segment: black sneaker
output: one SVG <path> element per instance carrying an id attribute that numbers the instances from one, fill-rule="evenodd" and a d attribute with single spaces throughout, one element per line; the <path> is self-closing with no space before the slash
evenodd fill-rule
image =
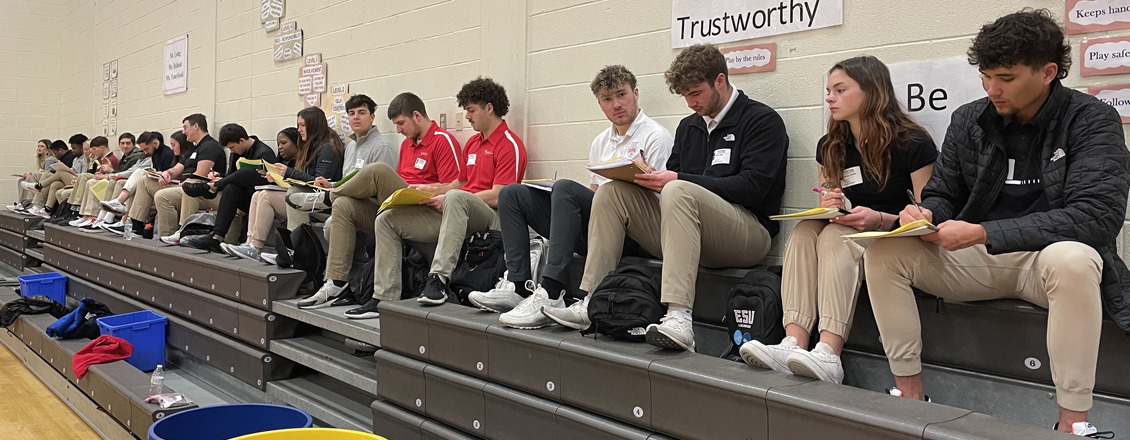
<path id="1" fill-rule="evenodd" d="M 205 250 L 210 252 L 223 254 L 224 253 L 220 245 L 220 241 L 214 238 L 212 234 L 208 233 L 209 234 L 195 235 L 186 237 L 179 240 L 178 245 L 195 249 Z"/>
<path id="2" fill-rule="evenodd" d="M 345 314 L 346 317 L 352 319 L 371 319 L 379 317 L 378 306 L 381 301 L 375 298 L 370 298 L 365 304 L 360 307 L 349 310 Z"/>
<path id="3" fill-rule="evenodd" d="M 355 306 L 360 305 L 355 296 L 350 289 L 346 289 L 348 290 L 342 294 L 335 300 L 330 304 L 330 307 L 351 306 Z"/>
<path id="4" fill-rule="evenodd" d="M 431 306 L 440 305 L 444 303 L 448 300 L 447 285 L 438 274 L 430 273 L 428 276 L 425 287 L 417 300 L 420 304 Z"/>
<path id="5" fill-rule="evenodd" d="M 212 199 L 216 197 L 216 193 L 212 192 L 208 182 L 199 182 L 195 181 L 193 182 L 186 182 L 181 185 L 181 187 L 186 195 L 192 197 L 198 197 L 206 199 Z"/>

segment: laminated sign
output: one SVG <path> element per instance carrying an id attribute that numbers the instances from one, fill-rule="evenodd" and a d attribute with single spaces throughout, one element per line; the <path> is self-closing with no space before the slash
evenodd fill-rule
<path id="1" fill-rule="evenodd" d="M 1065 0 L 1065 27 L 1068 34 L 1076 34 L 1130 28 L 1130 0 Z"/>
<path id="2" fill-rule="evenodd" d="M 261 6 L 260 5 L 261 22 L 267 31 L 272 31 L 280 28 L 280 19 L 285 16 L 285 0 L 260 0 Z"/>
<path id="3" fill-rule="evenodd" d="M 188 42 L 188 35 L 186 34 L 179 37 L 166 41 L 164 48 L 164 68 L 163 89 L 165 95 L 183 92 L 187 91 L 187 78 L 188 66 L 187 62 Z M 116 92 L 117 84 L 115 79 L 112 86 L 113 90 L 111 95 L 116 96 Z"/>
<path id="4" fill-rule="evenodd" d="M 710 1 L 696 0 L 672 0 L 671 33 L 672 48 L 682 48 L 701 43 L 724 43 L 843 25 L 843 0 L 714 0 Z"/>
<path id="5" fill-rule="evenodd" d="M 281 25 L 282 33 L 274 39 L 274 60 L 277 62 L 303 58 L 303 31 L 297 28 L 295 22 L 289 22 Z"/>
<path id="6" fill-rule="evenodd" d="M 1093 86 L 1088 88 L 1088 93 L 1103 102 L 1115 108 L 1118 112 L 1123 124 L 1130 123 L 1130 85 L 1109 85 L 1105 86 Z"/>

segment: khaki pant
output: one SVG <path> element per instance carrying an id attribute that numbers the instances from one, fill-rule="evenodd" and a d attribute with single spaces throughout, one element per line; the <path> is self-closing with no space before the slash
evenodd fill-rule
<path id="1" fill-rule="evenodd" d="M 73 192 L 73 187 L 69 187 L 65 188 L 60 188 L 55 191 L 55 197 L 57 202 L 65 202 L 69 203 L 69 200 Z M 52 188 L 55 188 L 56 185 L 60 184 L 60 182 L 55 182 L 57 183 L 52 184 Z"/>
<path id="2" fill-rule="evenodd" d="M 150 213 L 153 207 L 155 194 L 162 189 L 167 188 L 169 185 L 161 185 L 157 179 L 146 177 L 139 179 L 139 180 L 132 194 L 132 204 L 129 210 L 129 218 L 143 222 L 148 222 L 150 219 Z M 173 232 L 171 232 L 163 235 L 168 235 Z"/>
<path id="3" fill-rule="evenodd" d="M 798 223 L 790 236 L 784 252 L 782 284 L 783 325 L 796 324 L 811 333 L 817 315 L 819 318 L 819 331 L 827 331 L 846 339 L 849 333 L 862 277 L 862 247 L 853 242 L 846 242 L 843 236 L 858 232 L 854 228 L 832 223 L 825 220 L 806 220 Z"/>
<path id="4" fill-rule="evenodd" d="M 85 188 L 81 200 L 79 215 L 90 216 L 99 215 L 102 210 L 100 201 L 108 201 L 119 196 L 121 189 L 125 186 L 124 180 L 108 180 L 106 190 L 102 198 L 98 198 L 92 190 L 93 186 L 100 180 L 88 179 L 85 184 Z"/>
<path id="5" fill-rule="evenodd" d="M 408 186 L 392 167 L 382 162 L 377 162 L 365 166 L 351 179 L 340 187 L 331 190 L 330 197 L 333 208 L 333 220 L 327 223 L 328 231 L 326 235 L 329 242 L 326 273 L 326 280 L 346 281 L 352 266 L 356 244 L 356 233 L 361 232 L 369 233 L 373 232 L 380 204 L 394 192 Z"/>
<path id="6" fill-rule="evenodd" d="M 428 206 L 400 206 L 381 213 L 375 221 L 375 256 L 374 297 L 381 300 L 399 300 L 401 295 L 401 266 L 403 257 L 402 240 L 409 240 L 421 243 L 436 243 L 436 250 L 429 273 L 450 277 L 458 261 L 460 251 L 466 237 L 474 232 L 499 229 L 499 219 L 497 212 L 475 195 L 460 189 L 446 192 L 442 212 Z"/>
<path id="7" fill-rule="evenodd" d="M 759 263 L 769 251 L 771 243 L 770 234 L 754 215 L 739 205 L 727 202 L 717 195 L 693 183 L 676 180 L 668 183 L 657 198 L 654 192 L 628 182 L 614 181 L 601 186 L 594 196 L 590 218 L 588 255 L 580 289 L 591 294 L 607 274 L 616 268 L 622 252 L 625 235 L 632 238 L 651 254 L 664 259 L 662 271 L 662 302 L 689 308 L 693 307 L 699 265 L 712 268 L 753 266 Z"/>
<path id="8" fill-rule="evenodd" d="M 31 178 L 27 180 L 22 178 L 17 183 L 27 181 L 33 183 L 38 183 L 49 177 L 51 173 L 44 171 L 40 172 L 31 172 Z M 25 189 L 21 186 L 17 184 L 19 199 L 20 202 L 37 199 L 37 194 L 33 195 L 34 193 Z"/>
<path id="9" fill-rule="evenodd" d="M 83 200 L 88 181 L 93 180 L 93 174 L 83 173 L 76 176 L 74 187 L 76 190 L 70 192 L 66 201 L 73 206 L 80 206 Z"/>
<path id="10" fill-rule="evenodd" d="M 220 193 L 210 200 L 200 197 L 188 197 L 180 186 L 161 189 L 154 194 L 153 202 L 157 210 L 157 220 L 156 231 L 162 236 L 172 235 L 191 215 L 202 209 L 219 209 Z"/>
<path id="11" fill-rule="evenodd" d="M 285 199 L 286 193 L 279 191 L 257 191 L 252 196 L 247 219 L 247 242 L 262 250 L 270 233 L 273 222 L 276 218 L 281 219 L 286 219 Z"/>
<path id="12" fill-rule="evenodd" d="M 940 297 L 961 301 L 972 301 L 1007 298 L 1023 300 L 1048 309 L 1047 345 L 1053 382 L 1056 387 L 1059 406 L 1072 411 L 1090 410 L 1097 361 L 1102 315 L 1100 286 L 1102 263 L 1099 255 L 1092 247 L 1076 242 L 1057 242 L 1038 252 L 1016 252 L 990 256 L 982 244 L 952 252 L 916 238 L 877 239 L 866 252 L 864 262 L 872 307 L 892 372 L 895 376 L 912 376 L 921 373 L 921 326 L 911 285 Z"/>
<path id="13" fill-rule="evenodd" d="M 39 182 L 42 189 L 39 196 L 36 198 L 35 203 L 42 206 L 53 207 L 58 203 L 57 192 L 69 184 L 75 176 L 69 173 L 57 172 Z"/>

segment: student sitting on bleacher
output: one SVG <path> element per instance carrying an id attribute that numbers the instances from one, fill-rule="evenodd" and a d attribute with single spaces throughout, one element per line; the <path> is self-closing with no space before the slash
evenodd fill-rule
<path id="1" fill-rule="evenodd" d="M 187 116 L 182 120 L 183 134 L 187 142 L 179 144 L 181 159 L 180 163 L 167 170 L 160 172 L 159 178 L 143 180 L 134 193 L 133 205 L 130 210 L 129 217 L 144 224 L 150 217 L 150 209 L 156 205 L 158 211 L 155 234 L 163 238 L 170 238 L 167 243 L 176 244 L 176 237 L 169 237 L 176 232 L 180 222 L 199 209 L 200 204 L 212 207 L 216 207 L 216 202 L 209 201 L 201 202 L 195 199 L 182 203 L 182 199 L 187 199 L 176 180 L 189 175 L 197 179 L 207 179 L 213 171 L 227 169 L 227 160 L 222 146 L 209 135 L 206 117 L 198 113 Z M 178 216 L 178 209 L 182 210 Z"/>
<path id="2" fill-rule="evenodd" d="M 42 185 L 46 182 L 50 187 L 50 180 L 58 172 L 52 168 L 52 163 L 61 163 L 69 167 L 73 164 L 74 156 L 65 143 L 59 139 L 50 144 L 49 149 L 50 156 L 44 161 L 44 171 L 39 175 L 39 179 L 34 182 L 21 182 L 21 188 L 30 192 L 37 193 L 32 199 L 32 206 L 26 210 L 28 214 L 44 217 L 50 217 L 51 214 L 45 205 L 47 200 L 47 192 Z"/>
<path id="3" fill-rule="evenodd" d="M 902 224 L 925 218 L 937 225 L 937 233 L 915 237 L 876 240 L 865 253 L 866 277 L 874 315 L 897 387 L 891 394 L 922 400 L 920 317 L 911 286 L 950 300 L 971 301 L 1005 298 L 1020 299 L 1048 309 L 1047 347 L 1060 411 L 1057 430 L 1095 436 L 1096 429 L 1086 422 L 1092 399 L 1104 306 L 1119 326 L 1130 331 L 1130 271 L 1119 256 L 1116 242 L 1125 217 L 1130 180 L 1130 161 L 1118 112 L 1098 99 L 1061 85 L 1071 63 L 1070 45 L 1048 10 L 1028 11 L 1008 15 L 981 28 L 968 53 L 970 63 L 979 67 L 987 97 L 962 106 L 955 111 L 932 178 L 923 190 L 921 207 L 907 205 L 900 215 Z"/>
<path id="4" fill-rule="evenodd" d="M 587 246 L 586 238 L 594 191 L 610 180 L 590 172 L 590 186 L 586 187 L 572 180 L 559 180 L 553 183 L 552 192 L 517 184 L 506 185 L 500 193 L 499 212 L 505 248 L 507 274 L 494 289 L 487 292 L 472 292 L 467 296 L 472 303 L 486 310 L 502 313 L 499 320 L 503 325 L 529 329 L 543 327 L 554 323 L 541 309 L 564 308 L 564 292 L 569 282 L 567 269 L 575 251 L 585 253 Z M 600 133 L 591 144 L 589 162 L 598 163 L 618 158 L 640 159 L 662 171 L 671 153 L 673 139 L 669 131 L 643 113 L 638 104 L 639 97 L 635 77 L 625 66 L 616 65 L 604 67 L 589 86 L 612 125 Z M 529 228 L 551 241 L 539 286 L 531 275 Z M 646 255 L 632 239 L 625 239 L 624 254 L 634 256 Z"/>
<path id="5" fill-rule="evenodd" d="M 790 236 L 784 252 L 782 289 L 783 321 L 786 336 L 780 344 L 767 346 L 756 340 L 745 342 L 739 351 L 743 359 L 751 365 L 837 383 L 844 379 L 840 357 L 850 326 L 862 277 L 861 259 L 864 249 L 854 242 L 845 241 L 842 236 L 863 231 L 886 231 L 898 224 L 898 214 L 908 201 L 907 191 L 912 191 L 916 199 L 930 177 L 937 154 L 936 146 L 928 134 L 900 107 L 886 66 L 874 56 L 862 56 L 839 62 L 828 73 L 826 93 L 831 116 L 827 134 L 818 141 L 816 156 L 821 192 L 821 207 L 845 209 L 850 200 L 852 213 L 827 220 L 805 220 L 798 223 Z M 818 316 L 820 341 L 811 351 L 807 351 L 811 330 Z"/>
<path id="6" fill-rule="evenodd" d="M 267 172 L 251 167 L 237 169 L 238 159 L 261 160 L 272 164 L 279 161 L 273 149 L 253 135 L 249 135 L 243 127 L 237 124 L 231 123 L 223 126 L 220 131 L 220 144 L 225 146 L 231 153 L 228 173 L 225 177 L 214 176 L 212 181 L 198 181 L 186 182 L 181 186 L 187 197 L 201 197 L 205 199 L 215 199 L 218 193 L 220 201 L 216 210 L 216 219 L 211 233 L 198 235 L 181 239 L 178 245 L 218 253 L 223 253 L 220 245 L 236 217 L 237 211 L 248 211 L 256 186 L 262 186 L 271 183 L 264 177 Z M 291 161 L 286 165 L 294 167 L 293 156 Z"/>
<path id="7" fill-rule="evenodd" d="M 64 217 L 69 212 L 56 210 L 60 201 L 57 196 L 59 191 L 68 185 L 72 184 L 76 175 L 85 171 L 87 167 L 87 156 L 89 149 L 86 135 L 76 134 L 69 138 L 70 150 L 63 158 L 71 161 L 69 165 L 72 172 L 57 172 L 36 184 L 34 188 L 41 191 L 40 195 L 36 198 L 36 203 L 44 207 L 46 212 L 56 219 Z"/>
<path id="8" fill-rule="evenodd" d="M 96 220 L 93 215 L 85 215 L 80 209 L 86 193 L 87 183 L 98 174 L 114 171 L 120 161 L 110 150 L 107 137 L 98 136 L 90 141 L 89 152 L 85 158 L 87 169 L 76 176 L 70 187 L 59 190 L 57 197 L 60 201 L 65 200 L 70 209 L 68 217 L 55 221 L 56 224 L 80 227 L 92 224 Z"/>
<path id="9" fill-rule="evenodd" d="M 460 169 L 460 178 L 450 184 L 412 185 L 418 189 L 434 194 L 432 198 L 420 202 L 420 206 L 399 206 L 382 213 L 377 217 L 375 229 L 376 241 L 374 299 L 349 314 L 356 316 L 375 316 L 378 298 L 398 299 L 401 294 L 401 240 L 438 244 L 424 288 L 417 301 L 427 306 L 444 304 L 449 298 L 448 285 L 466 237 L 475 232 L 500 228 L 496 209 L 499 192 L 504 185 L 521 182 L 527 165 L 527 153 L 523 143 L 502 118 L 509 111 L 509 101 L 503 87 L 489 78 L 479 77 L 463 85 L 457 96 L 457 104 L 465 110 L 466 118 L 477 133 L 468 140 L 463 152 L 466 161 Z"/>
<path id="10" fill-rule="evenodd" d="M 695 45 L 679 53 L 664 76 L 671 92 L 681 95 L 696 113 L 681 120 L 677 130 L 667 170 L 637 175 L 635 182 L 614 181 L 600 187 L 594 198 L 588 239 L 589 249 L 580 289 L 590 294 L 600 282 L 619 262 L 626 236 L 636 240 L 647 252 L 663 258 L 661 300 L 669 308 L 661 323 L 648 326 L 646 341 L 660 347 L 693 351 L 695 346 L 692 322 L 698 267 L 749 267 L 758 264 L 768 252 L 778 228 L 768 217 L 779 212 L 784 189 L 788 138 L 782 118 L 771 108 L 751 99 L 730 84 L 725 57 L 712 45 Z M 548 311 L 554 320 L 582 330 L 591 325 L 584 300 L 579 305 Z"/>
<path id="11" fill-rule="evenodd" d="M 80 188 L 76 186 L 76 191 L 82 190 L 80 195 L 71 194 L 73 198 L 79 200 L 79 214 L 88 220 L 78 225 L 79 229 L 86 231 L 94 231 L 101 230 L 102 224 L 113 223 L 115 214 L 101 209 L 100 202 L 110 196 L 116 182 L 109 179 L 116 175 L 123 179 L 135 170 L 140 168 L 136 166 L 146 154 L 135 145 L 136 138 L 128 132 L 119 136 L 119 149 L 123 153 L 113 170 L 107 171 L 105 167 L 98 170 L 86 181 L 84 187 Z M 93 191 L 93 187 L 100 181 L 106 181 L 106 187 L 101 198 Z"/>
<path id="12" fill-rule="evenodd" d="M 36 163 L 34 171 L 29 172 L 25 172 L 17 182 L 18 192 L 18 199 L 15 203 L 6 207 L 11 211 L 19 213 L 26 213 L 26 208 L 30 207 L 34 191 L 27 189 L 28 183 L 34 189 L 34 183 L 45 177 L 45 167 L 49 167 L 48 158 L 54 159 L 51 163 L 57 161 L 49 150 L 51 142 L 49 139 L 42 139 L 37 142 L 36 153 Z"/>
<path id="13" fill-rule="evenodd" d="M 146 156 L 132 167 L 132 170 L 125 170 L 112 176 L 119 179 L 125 176 L 126 180 L 118 180 L 113 189 L 100 204 L 105 211 L 121 216 L 120 220 L 111 224 L 103 224 L 103 229 L 120 235 L 124 234 L 124 226 L 126 221 L 132 221 L 128 214 L 132 204 L 132 200 L 138 186 L 146 180 L 153 179 L 146 171 L 150 169 L 157 172 L 165 171 L 171 168 L 177 161 L 179 146 L 188 143 L 183 134 L 180 130 L 172 134 L 170 138 L 171 147 L 164 144 L 164 139 L 159 131 L 144 132 L 138 138 L 138 145 Z M 134 231 L 141 233 L 144 229 L 145 224 L 141 222 L 133 222 L 132 226 Z"/>
<path id="14" fill-rule="evenodd" d="M 385 162 L 366 165 L 351 179 L 339 187 L 325 193 L 325 199 L 317 202 L 322 206 L 332 205 L 335 213 L 326 233 L 328 243 L 325 283 L 316 294 L 298 303 L 300 308 L 319 308 L 335 305 L 346 305 L 332 299 L 339 297 L 346 287 L 353 260 L 357 232 L 372 233 L 381 203 L 397 190 L 413 185 L 426 184 L 450 185 L 460 180 L 462 156 L 460 146 L 456 138 L 428 118 L 424 103 L 417 95 L 405 92 L 396 96 L 389 105 L 387 115 L 397 128 L 397 132 L 405 136 L 399 151 L 400 156 L 396 171 Z M 349 310 L 345 315 L 355 319 L 376 318 L 376 302 L 391 297 L 364 298 L 361 310 Z M 366 106 L 359 106 L 363 112 Z"/>
<path id="15" fill-rule="evenodd" d="M 143 132 L 138 136 L 135 151 L 139 158 L 130 165 L 124 159 L 119 165 L 119 171 L 106 176 L 109 183 L 102 199 L 93 198 L 94 209 L 100 209 L 98 216 L 102 221 L 98 226 L 100 229 L 116 232 L 113 228 L 123 226 L 125 206 L 121 206 L 122 210 L 112 209 L 123 191 L 129 194 L 140 180 L 146 177 L 144 170 L 154 167 L 154 156 L 162 148 L 169 149 L 161 144 L 161 140 L 159 132 Z M 119 215 L 123 216 L 122 220 L 113 221 Z M 84 200 L 83 210 L 88 208 L 84 205 L 88 202 Z"/>
<path id="16" fill-rule="evenodd" d="M 357 94 L 348 99 L 345 104 L 351 132 L 347 137 L 350 141 L 346 146 L 342 169 L 343 178 L 371 163 L 381 162 L 387 164 L 391 168 L 396 169 L 399 161 L 399 149 L 383 136 L 374 124 L 376 104 L 371 98 L 363 94 Z M 328 193 L 307 187 L 292 186 L 287 195 L 287 227 L 292 230 L 301 224 L 311 222 L 311 213 L 328 211 L 329 207 Z M 320 177 L 315 180 L 315 186 L 327 189 L 332 188 L 333 182 Z"/>
<path id="17" fill-rule="evenodd" d="M 283 163 L 273 164 L 277 173 L 285 178 L 309 182 L 314 181 L 319 177 L 331 181 L 340 181 L 344 155 L 344 147 L 340 138 L 328 125 L 323 111 L 316 107 L 310 107 L 298 112 L 297 129 L 297 150 L 293 166 Z M 262 261 L 261 252 L 271 231 L 275 219 L 286 220 L 286 192 L 266 190 L 255 192 L 252 197 L 247 219 L 247 240 L 244 244 L 236 246 L 221 246 L 221 250 L 230 255 Z M 274 261 L 265 261 L 273 265 Z M 268 174 L 267 179 L 273 180 Z"/>

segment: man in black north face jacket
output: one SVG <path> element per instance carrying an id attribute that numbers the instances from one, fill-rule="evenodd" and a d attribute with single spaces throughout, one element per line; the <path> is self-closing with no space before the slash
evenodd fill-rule
<path id="1" fill-rule="evenodd" d="M 920 219 L 932 220 L 938 232 L 919 237 L 878 240 L 869 247 L 864 258 L 871 302 L 898 390 L 905 396 L 922 399 L 920 322 L 910 285 L 941 297 L 965 301 L 1011 298 L 1021 299 L 1050 310 L 1046 342 L 1060 409 L 1058 430 L 1086 435 L 1097 431 L 1085 421 L 1090 407 L 1104 307 L 1120 326 L 1130 330 L 1130 272 L 1117 254 L 1116 239 L 1124 222 L 1130 178 L 1130 158 L 1118 112 L 1098 99 L 1060 85 L 1070 63 L 1070 50 L 1060 29 L 1046 11 L 1027 11 L 1006 16 L 982 28 L 969 52 L 970 62 L 979 66 L 988 97 L 966 104 L 955 111 L 931 179 L 922 191 L 921 209 L 911 204 L 900 215 L 903 224 Z"/>

